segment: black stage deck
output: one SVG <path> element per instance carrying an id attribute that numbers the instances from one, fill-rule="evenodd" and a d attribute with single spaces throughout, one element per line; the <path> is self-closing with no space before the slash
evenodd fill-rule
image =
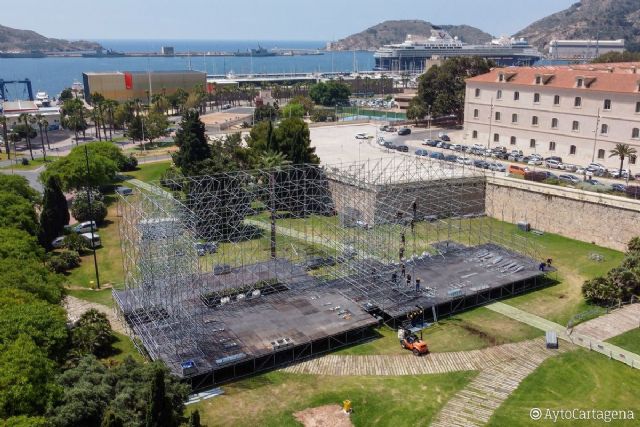
<path id="1" fill-rule="evenodd" d="M 140 321 L 140 316 L 131 314 L 141 299 L 126 297 L 140 293 L 140 289 L 115 292 L 116 299 L 130 325 L 154 358 L 164 360 L 175 374 L 193 378 L 195 386 L 205 386 L 298 360 L 371 337 L 371 328 L 382 319 L 394 325 L 420 306 L 429 320 L 539 286 L 538 278 L 546 273 L 539 270 L 535 260 L 493 244 L 488 244 L 469 248 L 461 247 L 448 252 L 416 258 L 406 263 L 406 273 L 421 280 L 421 288 L 416 291 L 415 282 L 407 286 L 406 277 L 396 275 L 395 282 L 388 271 L 396 270 L 398 266 L 378 264 L 375 275 L 351 276 L 329 282 L 322 281 L 310 275 L 303 269 L 282 259 L 233 269 L 220 275 L 205 275 L 202 279 L 200 296 L 187 294 L 174 300 L 180 305 L 174 312 L 151 313 L 152 321 Z M 271 294 L 251 295 L 238 299 L 237 295 L 224 304 L 210 305 L 202 295 L 257 281 L 275 279 L 286 286 Z M 181 361 L 194 360 L 197 370 L 186 372 L 181 368 Z M 368 271 L 376 262 L 368 261 L 360 271 Z"/>

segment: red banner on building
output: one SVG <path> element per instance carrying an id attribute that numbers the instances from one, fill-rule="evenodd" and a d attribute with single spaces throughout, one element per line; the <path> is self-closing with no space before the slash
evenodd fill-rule
<path id="1" fill-rule="evenodd" d="M 127 90 L 131 90 L 133 87 L 133 77 L 131 73 L 125 73 L 124 76 L 125 83 L 125 87 Z"/>

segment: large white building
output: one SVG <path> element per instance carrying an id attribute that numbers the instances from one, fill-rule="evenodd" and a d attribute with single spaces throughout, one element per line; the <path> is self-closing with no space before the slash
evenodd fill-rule
<path id="1" fill-rule="evenodd" d="M 550 42 L 549 55 L 555 59 L 569 59 L 591 60 L 601 55 L 611 52 L 616 52 L 620 53 L 625 51 L 625 39 L 619 39 L 617 40 L 553 40 Z"/>
<path id="2" fill-rule="evenodd" d="M 619 166 L 619 158 L 609 158 L 609 151 L 621 142 L 635 147 L 640 155 L 640 63 L 628 63 L 553 67 L 518 67 L 494 69 L 488 73 L 467 80 L 465 104 L 465 139 L 467 143 L 479 143 L 490 147 L 503 146 L 509 150 L 518 149 L 527 154 L 539 153 L 544 156 L 560 156 L 565 163 L 584 165 L 594 161 L 613 167 Z M 635 164 L 635 159 L 630 159 L 631 165 Z"/>

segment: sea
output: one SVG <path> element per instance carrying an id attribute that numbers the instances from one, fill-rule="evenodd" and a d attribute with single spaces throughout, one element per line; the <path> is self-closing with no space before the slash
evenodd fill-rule
<path id="1" fill-rule="evenodd" d="M 56 96 L 65 88 L 70 87 L 75 81 L 82 82 L 82 72 L 114 71 L 181 70 L 193 69 L 217 75 L 253 73 L 278 73 L 339 72 L 368 71 L 374 68 L 373 52 L 357 51 L 355 52 L 327 52 L 321 55 L 260 57 L 209 57 L 200 56 L 178 57 L 157 57 L 151 58 L 137 57 L 85 58 L 0 58 L 0 79 L 7 81 L 30 79 L 35 93 L 39 91 L 45 91 L 51 96 Z M 245 40 L 239 41 L 209 40 L 95 40 L 107 49 L 122 52 L 160 52 L 161 46 L 173 46 L 176 52 L 206 52 L 221 51 L 228 52 L 245 51 L 260 46 L 267 49 L 319 49 L 325 47 L 326 41 L 259 41 Z M 8 99 L 27 99 L 27 94 L 24 85 L 6 85 Z"/>

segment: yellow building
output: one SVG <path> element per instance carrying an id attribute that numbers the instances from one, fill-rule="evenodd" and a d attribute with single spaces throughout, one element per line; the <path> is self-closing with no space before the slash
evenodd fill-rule
<path id="1" fill-rule="evenodd" d="M 146 103 L 151 95 L 161 93 L 168 95 L 175 93 L 179 88 L 189 92 L 199 85 L 206 87 L 206 73 L 197 71 L 140 71 L 136 72 L 93 72 L 83 73 L 85 99 L 91 103 L 91 94 L 99 93 L 106 98 L 120 102 L 138 99 Z"/>

